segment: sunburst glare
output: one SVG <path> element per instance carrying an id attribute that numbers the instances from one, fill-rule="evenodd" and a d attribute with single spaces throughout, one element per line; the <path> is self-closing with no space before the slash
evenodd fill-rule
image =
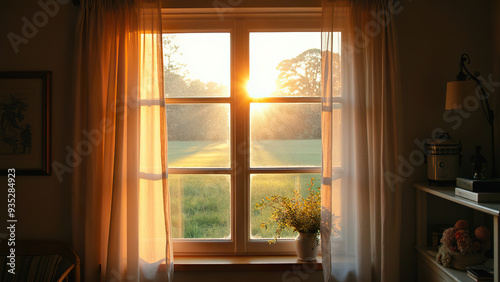
<path id="1" fill-rule="evenodd" d="M 277 90 L 276 81 L 277 80 L 273 79 L 274 72 L 269 72 L 267 79 L 260 78 L 259 80 L 250 80 L 247 84 L 247 91 L 249 96 L 253 98 L 258 98 L 269 97 Z"/>

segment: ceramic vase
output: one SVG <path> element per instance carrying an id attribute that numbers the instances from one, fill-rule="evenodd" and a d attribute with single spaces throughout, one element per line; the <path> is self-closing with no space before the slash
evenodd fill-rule
<path id="1" fill-rule="evenodd" d="M 318 254 L 319 246 L 319 239 L 316 233 L 299 233 L 295 240 L 296 248 L 297 255 L 299 260 L 306 261 L 315 261 Z"/>
<path id="2" fill-rule="evenodd" d="M 468 266 L 479 265 L 485 262 L 487 259 L 484 253 L 468 254 L 463 254 L 456 252 L 451 254 L 451 261 L 454 268 L 461 270 L 466 270 L 467 265 Z"/>

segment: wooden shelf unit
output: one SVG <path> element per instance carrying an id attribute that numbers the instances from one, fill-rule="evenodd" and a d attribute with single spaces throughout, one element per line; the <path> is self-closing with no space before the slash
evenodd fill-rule
<path id="1" fill-rule="evenodd" d="M 485 214 L 493 216 L 493 227 L 492 234 L 494 261 L 494 282 L 500 282 L 499 272 L 500 268 L 499 249 L 499 227 L 500 203 L 478 203 L 455 195 L 455 186 L 432 186 L 425 183 L 415 183 L 414 186 L 417 190 L 417 235 L 416 242 L 417 240 L 418 263 L 430 270 L 434 271 L 434 276 L 430 277 L 426 277 L 426 281 L 474 281 L 467 276 L 466 272 L 446 268 L 436 262 L 434 257 L 430 256 L 427 252 L 429 244 L 427 242 L 428 232 L 427 227 L 427 213 L 433 211 L 428 211 L 427 200 L 428 193 L 442 199 L 453 202 L 460 205 Z M 420 272 L 421 266 L 418 267 Z"/>

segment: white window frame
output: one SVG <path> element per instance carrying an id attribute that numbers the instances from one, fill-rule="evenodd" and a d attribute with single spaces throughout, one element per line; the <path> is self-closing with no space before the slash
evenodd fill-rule
<path id="1" fill-rule="evenodd" d="M 226 255 L 255 255 L 284 254 L 295 254 L 294 239 L 281 239 L 275 244 L 269 245 L 267 239 L 250 239 L 250 174 L 258 173 L 321 173 L 321 167 L 307 168 L 250 168 L 249 159 L 250 144 L 249 123 L 250 103 L 254 102 L 271 103 L 321 103 L 321 97 L 275 97 L 253 98 L 248 96 L 246 87 L 249 75 L 249 32 L 302 32 L 309 31 L 320 32 L 321 24 L 321 8 L 236 8 L 232 9 L 163 9 L 163 33 L 231 32 L 231 78 L 230 97 L 210 98 L 165 98 L 166 104 L 207 103 L 229 103 L 231 116 L 230 120 L 231 160 L 231 168 L 227 169 L 198 168 L 194 169 L 174 168 L 168 168 L 169 174 L 223 174 L 231 176 L 231 239 L 174 239 L 174 254 L 179 255 L 211 255 L 215 254 Z"/>

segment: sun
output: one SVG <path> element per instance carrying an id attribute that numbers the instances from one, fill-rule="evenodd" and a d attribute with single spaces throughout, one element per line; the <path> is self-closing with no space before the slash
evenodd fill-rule
<path id="1" fill-rule="evenodd" d="M 247 84 L 247 92 L 250 97 L 256 99 L 270 97 L 275 93 L 277 88 L 276 85 L 276 81 L 271 77 L 265 78 L 265 80 L 262 76 L 257 79 L 251 79 Z M 265 103 L 255 101 L 251 103 L 251 107 L 250 112 L 251 116 L 266 116 L 269 109 L 270 109 L 271 105 L 270 103 Z"/>

